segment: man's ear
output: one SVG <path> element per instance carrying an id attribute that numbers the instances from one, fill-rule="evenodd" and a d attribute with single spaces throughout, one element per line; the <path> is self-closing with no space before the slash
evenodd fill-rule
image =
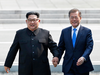
<path id="1" fill-rule="evenodd" d="M 82 18 L 81 15 L 80 17 L 79 15 L 81 21 Z"/>
<path id="2" fill-rule="evenodd" d="M 40 23 L 40 18 L 39 21 Z"/>
<path id="3" fill-rule="evenodd" d="M 26 22 L 27 24 L 27 19 Z"/>

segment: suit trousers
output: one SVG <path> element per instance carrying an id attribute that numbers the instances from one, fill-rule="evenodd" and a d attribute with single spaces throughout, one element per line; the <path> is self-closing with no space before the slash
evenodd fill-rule
<path id="1" fill-rule="evenodd" d="M 75 61 L 74 59 L 71 67 L 68 73 L 64 73 L 64 75 L 89 75 L 89 71 L 88 73 L 82 73 L 82 74 L 78 72 L 77 68 L 75 67 L 77 66 Z"/>

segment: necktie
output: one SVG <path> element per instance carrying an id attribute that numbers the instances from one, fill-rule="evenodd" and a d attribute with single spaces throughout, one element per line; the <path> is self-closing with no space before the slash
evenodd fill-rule
<path id="1" fill-rule="evenodd" d="M 73 38 L 72 39 L 73 43 L 73 47 L 75 47 L 76 37 L 76 30 L 78 29 L 74 28 L 73 31 L 74 31 L 73 34 Z"/>

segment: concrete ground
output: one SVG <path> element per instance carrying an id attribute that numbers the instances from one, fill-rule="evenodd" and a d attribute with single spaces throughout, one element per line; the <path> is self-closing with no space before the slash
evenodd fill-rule
<path id="1" fill-rule="evenodd" d="M 18 73 L 16 72 L 9 72 L 11 73 L 6 74 L 8 73 L 0 73 L 0 75 L 18 75 Z M 52 72 L 52 74 L 50 75 L 63 75 L 63 73 L 59 72 Z M 100 72 L 91 72 L 90 75 L 100 75 Z"/>

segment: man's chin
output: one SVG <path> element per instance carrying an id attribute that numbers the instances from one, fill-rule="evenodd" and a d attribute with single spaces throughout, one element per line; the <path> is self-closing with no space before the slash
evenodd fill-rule
<path id="1" fill-rule="evenodd" d="M 34 30 L 38 29 L 35 27 L 30 28 L 33 30 Z"/>
<path id="2" fill-rule="evenodd" d="M 31 29 L 35 29 L 37 27 L 31 27 Z"/>
<path id="3" fill-rule="evenodd" d="M 74 27 L 75 27 L 79 26 L 76 24 L 71 25 Z"/>

